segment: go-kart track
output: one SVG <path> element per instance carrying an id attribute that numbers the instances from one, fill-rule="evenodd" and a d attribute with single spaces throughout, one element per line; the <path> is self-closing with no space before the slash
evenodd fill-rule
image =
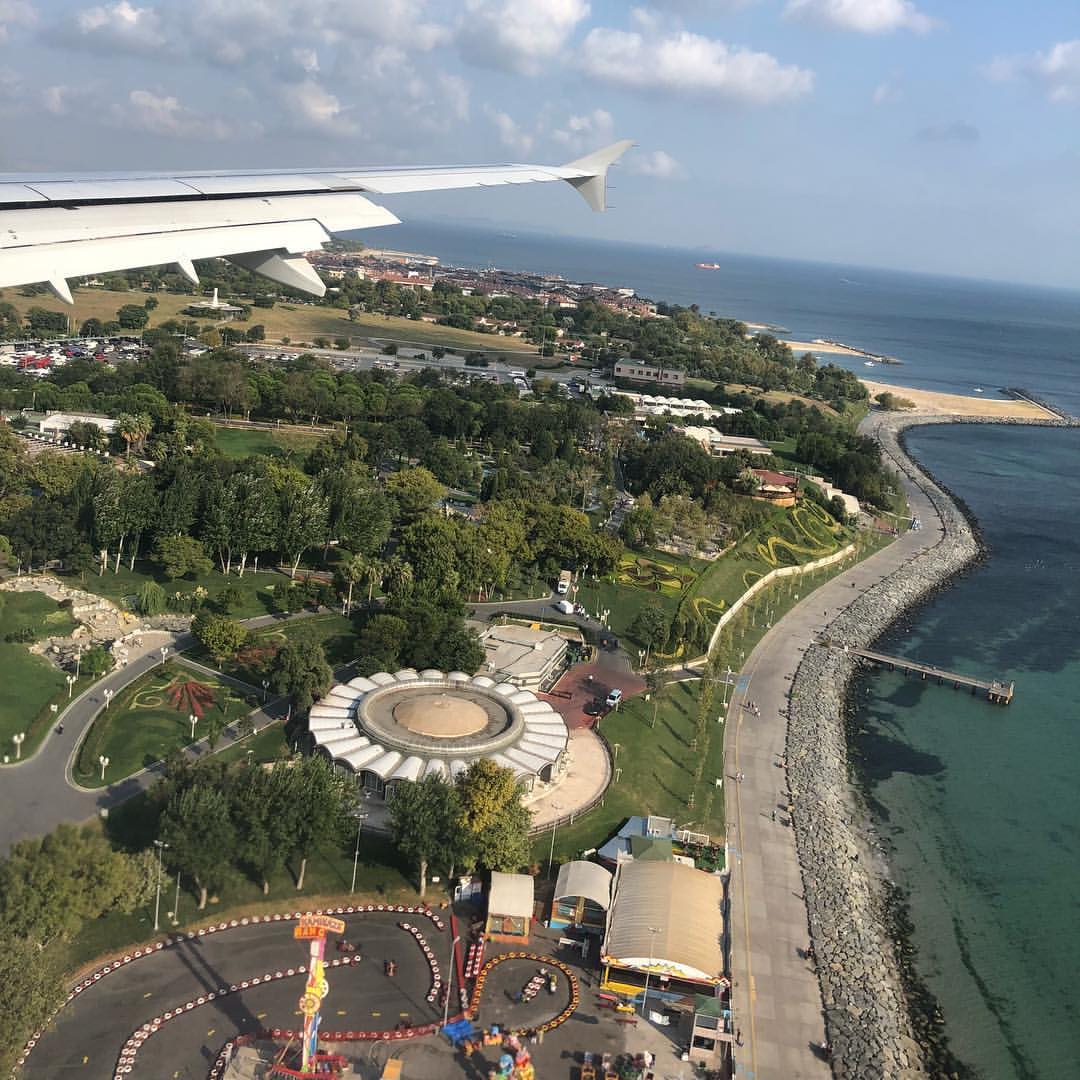
<path id="1" fill-rule="evenodd" d="M 304 988 L 306 952 L 292 936 L 298 913 L 232 920 L 202 931 L 173 936 L 164 946 L 148 946 L 99 970 L 78 985 L 51 1025 L 29 1048 L 20 1075 L 44 1080 L 73 1074 L 91 1080 L 144 1076 L 156 1080 L 172 1077 L 209 1077 L 223 1045 L 236 1037 L 269 1029 L 299 1029 L 303 1023 L 296 1004 Z M 357 949 L 351 953 L 327 947 L 330 992 L 322 1007 L 324 1033 L 343 1032 L 354 1038 L 402 1038 L 418 1027 L 430 1030 L 443 1019 L 441 991 L 450 980 L 450 936 L 439 914 L 421 908 L 378 905 L 328 910 L 346 922 L 344 940 Z M 461 1011 L 456 983 L 450 1005 L 451 1016 Z M 388 961 L 393 963 L 394 975 L 386 975 Z"/>

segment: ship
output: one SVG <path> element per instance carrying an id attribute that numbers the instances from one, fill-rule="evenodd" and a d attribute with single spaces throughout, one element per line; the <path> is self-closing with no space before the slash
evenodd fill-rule
<path id="1" fill-rule="evenodd" d="M 721 265 L 717 262 L 700 262 L 695 264 L 697 269 L 717 270 L 721 269 Z"/>

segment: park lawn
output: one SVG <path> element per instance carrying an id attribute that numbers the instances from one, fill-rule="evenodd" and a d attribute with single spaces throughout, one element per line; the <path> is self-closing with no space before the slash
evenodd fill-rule
<path id="1" fill-rule="evenodd" d="M 276 430 L 238 428 L 218 426 L 214 429 L 216 445 L 226 458 L 238 460 L 253 456 L 283 457 L 292 454 L 305 454 L 313 448 L 323 436 L 312 432 L 294 432 L 286 429 Z"/>
<path id="2" fill-rule="evenodd" d="M 136 569 L 132 572 L 122 558 L 118 574 L 108 570 L 103 574 L 89 574 L 79 581 L 79 587 L 107 598 L 127 610 L 133 610 L 134 599 L 143 583 L 154 580 L 165 589 L 167 596 L 176 593 L 191 594 L 200 586 L 208 591 L 210 601 L 227 585 L 234 587 L 240 591 L 242 598 L 239 606 L 230 613 L 232 617 L 242 619 L 269 614 L 278 610 L 271 591 L 273 586 L 284 579 L 277 571 L 267 568 L 256 573 L 249 567 L 242 578 L 236 573 L 226 576 L 216 569 L 205 575 L 189 576 L 175 580 L 168 579 L 157 566 L 143 560 L 136 560 Z"/>
<path id="3" fill-rule="evenodd" d="M 735 394 L 744 393 L 755 398 L 761 398 L 768 402 L 773 403 L 787 404 L 794 401 L 798 401 L 807 406 L 815 408 L 830 417 L 840 417 L 840 413 L 826 402 L 793 392 L 778 390 L 763 391 L 761 388 L 744 384 L 726 384 L 722 388 L 727 394 Z"/>
<path id="4" fill-rule="evenodd" d="M 104 784 L 113 783 L 143 769 L 192 743 L 189 715 L 203 713 L 195 728 L 195 739 L 205 738 L 208 731 L 208 721 L 215 713 L 225 723 L 236 721 L 259 704 L 254 694 L 246 700 L 240 691 L 203 672 L 194 672 L 181 665 L 170 662 L 148 672 L 118 694 L 107 709 L 99 713 L 81 745 L 73 769 L 73 777 L 82 787 L 93 788 L 103 786 L 98 759 L 101 754 L 110 759 Z M 175 705 L 169 690 L 186 684 L 196 690 L 197 698 L 183 693 Z"/>
<path id="5" fill-rule="evenodd" d="M 258 763 L 272 762 L 289 752 L 290 748 L 285 733 L 284 721 L 274 721 L 260 729 L 257 733 L 247 738 L 233 743 L 216 753 L 215 759 L 228 763 L 246 759 L 249 751 L 253 754 L 251 760 Z"/>
<path id="6" fill-rule="evenodd" d="M 617 743 L 616 765 L 621 771 L 608 788 L 603 803 L 572 824 L 555 830 L 555 862 L 566 861 L 606 842 L 629 816 L 651 814 L 671 817 L 677 826 L 705 832 L 722 843 L 724 833 L 723 800 L 714 779 L 723 775 L 723 727 L 711 716 L 707 747 L 691 749 L 701 683 L 695 680 L 670 684 L 661 694 L 656 711 L 656 725 L 651 727 L 654 704 L 641 697 L 631 698 L 601 720 L 599 729 L 613 751 Z M 550 831 L 537 836 L 533 848 L 533 859 L 545 866 L 551 849 Z M 706 757 L 700 780 L 695 784 L 693 775 L 704 751 Z M 718 698 L 713 713 L 720 713 Z"/>
<path id="7" fill-rule="evenodd" d="M 191 652 L 193 657 L 217 667 L 236 678 L 257 686 L 265 676 L 265 664 L 275 650 L 286 642 L 316 642 L 322 645 L 328 662 L 335 669 L 347 664 L 356 658 L 357 654 L 355 627 L 350 619 L 333 612 L 321 612 L 313 615 L 258 629 L 249 635 L 248 643 L 237 657 L 220 663 L 211 658 L 201 648 Z"/>
<path id="8" fill-rule="evenodd" d="M 31 755 L 47 729 L 52 715 L 48 707 L 52 703 L 60 704 L 66 696 L 65 674 L 42 657 L 31 653 L 28 643 L 0 641 L 0 720 L 0 755 L 10 755 L 14 761 L 15 749 L 10 737 L 17 733 L 26 733 L 26 739 L 22 746 L 22 757 Z M 36 640 L 54 636 L 65 637 L 75 629 L 77 622 L 68 611 L 61 609 L 56 601 L 39 592 L 6 592 L 0 593 L 0 625 L 4 637 L 30 630 Z"/>
<path id="9" fill-rule="evenodd" d="M 191 929 L 226 919 L 263 913 L 296 911 L 298 900 L 303 911 L 353 903 L 416 903 L 418 898 L 415 886 L 388 838 L 364 833 L 361 843 L 355 894 L 350 896 L 354 851 L 350 843 L 339 849 L 329 842 L 321 844 L 309 855 L 304 891 L 295 891 L 295 867 L 291 866 L 270 880 L 270 896 L 264 896 L 260 884 L 237 875 L 221 892 L 217 903 L 212 896 L 204 912 L 197 911 L 197 896 L 186 879 L 180 879 L 179 919 L 174 918 L 176 878 L 170 874 L 163 875 L 161 893 L 161 934 L 180 928 Z M 69 944 L 65 967 L 73 972 L 94 960 L 154 939 L 153 924 L 154 896 L 133 913 L 115 913 L 86 923 Z M 148 798 L 141 794 L 110 813 L 106 827 L 113 841 L 130 850 L 146 847 L 156 838 L 156 815 L 148 812 Z M 429 886 L 428 901 L 435 904 L 442 898 L 437 889 Z M 291 930 L 286 924 L 280 932 L 291 936 Z"/>

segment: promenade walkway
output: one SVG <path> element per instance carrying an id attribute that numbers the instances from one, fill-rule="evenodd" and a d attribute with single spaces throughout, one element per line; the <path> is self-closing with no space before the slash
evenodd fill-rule
<path id="1" fill-rule="evenodd" d="M 885 577 L 942 538 L 941 520 L 926 496 L 907 478 L 902 479 L 912 512 L 923 521 L 923 529 L 901 535 L 897 541 L 821 586 L 802 601 L 762 638 L 748 659 L 740 686 L 728 708 L 725 736 L 725 804 L 731 865 L 730 906 L 734 1019 L 742 1044 L 735 1047 L 736 1075 L 761 1080 L 794 1080 L 831 1077 L 831 1067 L 817 1051 L 825 1037 L 820 989 L 814 965 L 802 955 L 809 944 L 808 921 L 794 832 L 788 823 L 784 759 L 788 687 L 803 652 L 857 592 Z M 746 708 L 747 701 L 756 703 L 760 716 Z"/>

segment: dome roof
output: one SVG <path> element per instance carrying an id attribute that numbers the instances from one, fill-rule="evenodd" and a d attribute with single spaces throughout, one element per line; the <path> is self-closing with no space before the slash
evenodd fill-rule
<path id="1" fill-rule="evenodd" d="M 483 730 L 488 724 L 488 715 L 483 708 L 474 702 L 446 692 L 417 693 L 394 705 L 393 712 L 394 720 L 412 733 L 438 738 L 453 738 L 471 735 Z"/>

